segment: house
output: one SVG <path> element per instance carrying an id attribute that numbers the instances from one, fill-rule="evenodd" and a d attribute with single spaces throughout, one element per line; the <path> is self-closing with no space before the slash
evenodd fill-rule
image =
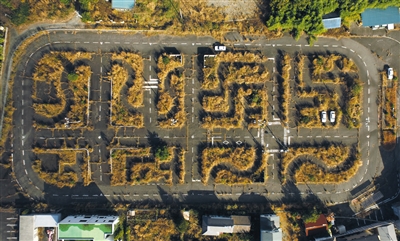
<path id="1" fill-rule="evenodd" d="M 58 223 L 58 239 L 67 241 L 68 240 L 82 240 L 101 241 L 105 241 L 114 240 L 114 235 L 115 228 L 119 220 L 118 216 L 109 216 L 87 215 L 89 216 L 81 215 L 76 215 L 74 216 L 69 216 L 64 219 Z"/>
<path id="2" fill-rule="evenodd" d="M 224 233 L 242 233 L 250 231 L 251 225 L 250 216 L 239 216 L 233 215 L 229 217 L 213 216 L 202 216 L 202 235 L 213 236 L 218 236 Z"/>
<path id="3" fill-rule="evenodd" d="M 133 8 L 135 4 L 135 0 L 112 0 L 111 5 L 112 5 L 112 9 L 121 10 L 129 10 Z"/>
<path id="4" fill-rule="evenodd" d="M 322 17 L 322 22 L 324 26 L 325 29 L 329 29 L 340 28 L 341 26 L 341 20 L 340 13 L 338 12 L 334 12 L 327 14 Z"/>
<path id="5" fill-rule="evenodd" d="M 260 241 L 282 241 L 282 231 L 280 228 L 280 217 L 274 214 L 266 214 L 264 215 L 260 215 Z"/>
<path id="6" fill-rule="evenodd" d="M 19 240 L 22 241 L 38 241 L 39 239 L 39 235 L 38 231 L 42 228 L 54 229 L 58 226 L 57 225 L 61 218 L 61 214 L 37 214 L 33 215 L 21 215 L 19 219 Z"/>
<path id="7" fill-rule="evenodd" d="M 375 29 L 379 27 L 380 26 L 388 26 L 388 29 L 391 29 L 394 24 L 400 23 L 400 11 L 399 7 L 389 7 L 385 9 L 380 9 L 374 8 L 370 9 L 366 9 L 361 15 L 363 26 L 370 26 L 375 28 Z"/>
<path id="8" fill-rule="evenodd" d="M 378 228 L 376 226 L 372 228 L 367 227 L 363 228 L 363 227 L 358 228 L 363 230 L 356 233 L 348 232 L 352 234 L 346 235 L 336 238 L 337 241 L 396 241 L 398 240 L 396 236 L 394 225 L 385 223 L 386 224 L 379 224 Z"/>
<path id="9" fill-rule="evenodd" d="M 325 215 L 321 214 L 315 222 L 311 222 L 305 223 L 305 230 L 306 236 L 308 236 L 312 237 L 321 233 L 327 233 L 328 227 L 327 219 L 326 219 Z"/>

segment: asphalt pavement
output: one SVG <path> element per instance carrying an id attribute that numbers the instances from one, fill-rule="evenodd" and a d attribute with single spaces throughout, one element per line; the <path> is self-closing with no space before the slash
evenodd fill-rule
<path id="1" fill-rule="evenodd" d="M 198 112 L 201 107 L 197 97 L 201 94 L 200 85 L 196 71 L 200 63 L 191 62 L 191 57 L 202 53 L 203 49 L 211 49 L 215 40 L 209 37 L 185 37 L 157 36 L 147 37 L 140 34 L 121 33 L 117 31 L 99 31 L 53 30 L 28 46 L 17 67 L 13 90 L 14 106 L 16 110 L 13 117 L 15 127 L 13 133 L 14 140 L 13 167 L 19 185 L 35 200 L 51 200 L 57 202 L 67 202 L 75 200 L 94 200 L 106 199 L 110 201 L 139 201 L 150 200 L 167 202 L 171 201 L 198 202 L 222 200 L 247 202 L 256 201 L 278 201 L 286 198 L 293 201 L 313 195 L 326 202 L 338 203 L 347 201 L 352 197 L 351 191 L 359 185 L 378 176 L 385 167 L 379 149 L 377 96 L 380 83 L 379 70 L 383 63 L 369 48 L 352 39 L 335 40 L 328 38 L 321 38 L 311 47 L 304 38 L 296 42 L 292 38 L 286 37 L 275 40 L 262 39 L 250 42 L 227 43 L 228 50 L 239 51 L 259 51 L 270 59 L 274 74 L 275 61 L 282 51 L 293 55 L 297 53 L 335 53 L 342 54 L 354 60 L 359 68 L 359 76 L 363 84 L 363 103 L 362 124 L 359 130 L 349 130 L 343 127 L 337 130 L 282 128 L 282 123 L 274 115 L 268 115 L 268 125 L 277 132 L 273 133 L 289 146 L 294 143 L 327 141 L 332 142 L 344 141 L 349 144 L 359 143 L 363 164 L 356 175 L 347 182 L 340 184 L 282 186 L 277 176 L 278 172 L 280 147 L 270 135 L 262 135 L 256 130 L 214 130 L 210 132 L 199 127 L 201 123 Z M 179 145 L 186 149 L 185 160 L 186 176 L 183 184 L 165 185 L 158 183 L 131 186 L 113 187 L 101 182 L 93 184 L 88 187 L 78 187 L 70 189 L 56 189 L 43 182 L 32 169 L 31 164 L 33 160 L 32 148 L 33 143 L 45 139 L 70 139 L 78 144 L 83 141 L 82 147 L 88 145 L 94 149 L 90 152 L 92 162 L 104 166 L 108 162 L 106 153 L 109 149 L 108 143 L 96 139 L 103 132 L 107 139 L 128 137 L 146 145 L 150 132 L 156 131 L 158 137 L 170 145 Z M 146 130 L 132 130 L 131 134 L 122 133 L 116 128 L 110 127 L 110 109 L 109 82 L 102 80 L 109 68 L 109 61 L 103 61 L 109 52 L 126 50 L 139 52 L 145 59 L 144 81 L 151 82 L 155 75 L 155 56 L 166 48 L 174 48 L 185 56 L 186 60 L 194 66 L 194 71 L 188 71 L 185 81 L 185 108 L 189 122 L 183 129 L 173 130 L 164 130 L 156 126 L 157 113 L 155 111 L 156 92 L 146 90 L 144 96 L 144 106 L 141 110 L 145 115 Z M 70 129 L 60 130 L 33 129 L 34 113 L 32 106 L 32 83 L 31 78 L 35 64 L 44 53 L 51 51 L 82 50 L 97 53 L 92 62 L 90 121 L 93 131 L 83 131 Z M 226 140 L 231 147 L 237 145 L 238 141 L 250 146 L 264 145 L 269 154 L 267 173 L 271 169 L 273 173 L 265 183 L 229 186 L 200 183 L 197 160 L 199 155 L 198 143 L 206 143 L 211 146 L 213 141 L 221 143 Z M 269 89 L 274 90 L 275 82 L 269 81 Z M 61 147 L 56 144 L 50 148 L 56 149 Z M 272 105 L 278 106 L 278 101 L 272 101 Z"/>

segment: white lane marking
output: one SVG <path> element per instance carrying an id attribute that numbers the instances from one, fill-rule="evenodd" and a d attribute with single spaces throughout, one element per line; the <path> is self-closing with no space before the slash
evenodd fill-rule
<path id="1" fill-rule="evenodd" d="M 282 44 L 277 44 L 277 46 L 282 46 Z"/>
<path id="2" fill-rule="evenodd" d="M 364 60 L 363 62 L 365 66 L 366 68 L 367 66 Z"/>
<path id="3" fill-rule="evenodd" d="M 150 119 L 150 124 L 152 122 L 152 118 L 150 116 L 149 121 Z"/>
<path id="4" fill-rule="evenodd" d="M 151 72 L 151 66 L 150 64 L 149 69 Z"/>
<path id="5" fill-rule="evenodd" d="M 164 138 L 169 138 L 169 136 L 164 136 Z"/>
<path id="6" fill-rule="evenodd" d="M 85 44 L 89 44 L 91 42 L 84 42 Z"/>
<path id="7" fill-rule="evenodd" d="M 23 126 L 24 124 L 24 119 L 21 119 L 21 122 Z"/>
<path id="8" fill-rule="evenodd" d="M 368 107 L 368 113 L 370 113 L 370 107 Z"/>
<path id="9" fill-rule="evenodd" d="M 370 102 L 370 98 L 368 98 L 368 105 Z"/>
<path id="10" fill-rule="evenodd" d="M 22 109 L 22 117 L 24 114 L 24 109 Z"/>
<path id="11" fill-rule="evenodd" d="M 187 45 L 187 43 L 180 43 L 183 45 Z"/>
<path id="12" fill-rule="evenodd" d="M 316 136 L 316 138 L 321 138 L 321 136 Z"/>
<path id="13" fill-rule="evenodd" d="M 271 46 L 271 44 L 267 44 L 264 46 Z"/>
<path id="14" fill-rule="evenodd" d="M 368 94 L 370 94 L 370 88 L 368 88 Z"/>
<path id="15" fill-rule="evenodd" d="M 319 45 L 314 45 L 315 47 L 319 47 Z"/>
<path id="16" fill-rule="evenodd" d="M 286 44 L 286 46 L 292 46 L 292 44 Z"/>
<path id="17" fill-rule="evenodd" d="M 355 51 L 352 49 L 349 50 L 354 53 Z"/>
<path id="18" fill-rule="evenodd" d="M 93 44 L 98 44 L 100 42 L 93 42 Z"/>
<path id="19" fill-rule="evenodd" d="M 368 140 L 367 145 L 368 143 L 368 148 L 370 146 L 370 142 Z"/>
<path id="20" fill-rule="evenodd" d="M 150 114 L 152 112 L 152 108 L 150 106 L 149 110 Z"/>
<path id="21" fill-rule="evenodd" d="M 307 44 L 304 46 L 308 47 L 311 45 Z"/>
<path id="22" fill-rule="evenodd" d="M 369 78 L 369 70 L 367 70 L 367 75 Z"/>
<path id="23" fill-rule="evenodd" d="M 23 165 L 25 165 L 25 160 L 23 160 Z"/>
<path id="24" fill-rule="evenodd" d="M 338 45 L 332 45 L 332 47 L 338 47 Z"/>
<path id="25" fill-rule="evenodd" d="M 369 165 L 369 159 L 367 159 L 367 165 Z"/>
<path id="26" fill-rule="evenodd" d="M 328 47 L 330 45 L 323 45 L 323 47 Z"/>
<path id="27" fill-rule="evenodd" d="M 123 42 L 126 44 L 130 44 L 130 42 Z"/>
<path id="28" fill-rule="evenodd" d="M 106 44 L 110 44 L 110 42 L 103 42 Z"/>
<path id="29" fill-rule="evenodd" d="M 101 104 L 99 107 L 99 112 L 101 112 Z"/>
<path id="30" fill-rule="evenodd" d="M 347 49 L 347 47 L 345 46 L 341 46 L 342 48 Z"/>
<path id="31" fill-rule="evenodd" d="M 27 170 L 25 168 L 25 173 L 28 174 Z"/>
<path id="32" fill-rule="evenodd" d="M 120 44 L 120 42 L 114 42 L 114 44 Z"/>
<path id="33" fill-rule="evenodd" d="M 24 150 L 22 150 L 22 155 L 24 155 Z"/>
<path id="34" fill-rule="evenodd" d="M 325 138 L 330 138 L 332 136 L 325 136 Z"/>
<path id="35" fill-rule="evenodd" d="M 370 79 L 368 79 L 368 85 L 370 85 Z"/>
<path id="36" fill-rule="evenodd" d="M 149 102 L 151 105 L 151 98 L 149 98 Z"/>

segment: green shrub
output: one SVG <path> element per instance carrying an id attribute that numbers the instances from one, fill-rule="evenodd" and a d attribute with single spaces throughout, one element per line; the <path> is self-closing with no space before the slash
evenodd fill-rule
<path id="1" fill-rule="evenodd" d="M 78 78 L 79 77 L 78 74 L 74 73 L 69 73 L 67 77 L 68 79 L 68 80 L 72 81 L 76 81 Z"/>
<path id="2" fill-rule="evenodd" d="M 29 3 L 25 2 L 23 3 L 21 3 L 18 8 L 13 11 L 11 18 L 12 23 L 16 25 L 20 25 L 26 22 L 29 15 Z"/>
<path id="3" fill-rule="evenodd" d="M 167 146 L 161 146 L 163 147 L 158 147 L 155 152 L 155 157 L 161 160 L 167 160 L 169 157 L 169 152 Z"/>

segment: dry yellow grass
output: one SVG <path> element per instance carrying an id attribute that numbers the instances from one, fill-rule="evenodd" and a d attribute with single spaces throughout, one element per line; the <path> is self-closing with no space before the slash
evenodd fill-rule
<path id="1" fill-rule="evenodd" d="M 59 53 L 62 57 L 66 59 L 70 62 L 73 63 L 77 60 L 84 59 L 91 60 L 93 56 L 94 53 L 90 52 L 83 52 L 79 51 L 77 52 L 65 51 L 61 51 L 63 52 L 59 52 Z"/>
<path id="2" fill-rule="evenodd" d="M 254 163 L 256 155 L 256 152 L 254 147 L 248 148 L 241 147 L 239 148 L 207 148 L 203 150 L 202 155 L 202 161 L 201 165 L 202 173 L 202 182 L 207 183 L 212 169 L 216 166 L 222 164 L 229 165 L 238 170 L 246 170 L 252 167 Z"/>
<path id="3" fill-rule="evenodd" d="M 73 99 L 73 103 L 70 107 L 70 111 L 68 112 L 66 117 L 73 121 L 81 121 L 78 123 L 73 123 L 74 127 L 79 127 L 87 125 L 85 121 L 87 115 L 88 87 L 88 80 L 91 75 L 91 69 L 89 66 L 81 65 L 75 68 L 75 72 L 79 77 L 75 80 L 70 80 L 69 83 L 70 88 L 73 92 L 74 96 Z M 55 128 L 64 128 L 64 123 L 56 123 Z"/>
<path id="4" fill-rule="evenodd" d="M 183 184 L 185 180 L 185 173 L 186 175 L 185 168 L 185 156 L 184 158 L 186 151 L 182 148 L 181 148 L 178 153 L 178 163 L 176 163 L 177 167 L 177 171 L 178 181 L 180 184 Z"/>
<path id="5" fill-rule="evenodd" d="M 131 228 L 130 237 L 131 240 L 144 241 L 153 240 L 157 241 L 166 240 L 170 240 L 174 237 L 180 234 L 179 233 L 172 219 L 160 218 L 156 220 L 148 220 L 143 222 L 145 223 L 137 224 Z"/>
<path id="6" fill-rule="evenodd" d="M 232 63 L 228 66 L 228 70 L 227 72 L 224 76 L 225 80 L 224 82 L 229 85 L 234 83 L 241 84 L 263 83 L 267 80 L 269 74 L 267 70 L 265 69 L 261 69 L 259 65 L 256 65 L 253 67 L 246 65 L 238 69 Z"/>
<path id="7" fill-rule="evenodd" d="M 283 92 L 282 99 L 283 119 L 286 122 L 290 121 L 289 120 L 289 108 L 291 100 L 290 79 L 291 59 L 289 55 L 285 54 L 283 59 L 282 62 L 282 79 L 283 77 L 282 84 Z"/>
<path id="8" fill-rule="evenodd" d="M 119 60 L 123 61 L 129 65 L 133 69 L 134 73 L 133 85 L 128 89 L 127 96 L 128 103 L 130 103 L 133 107 L 137 108 L 143 106 L 143 69 L 143 58 L 139 54 L 127 52 L 123 52 L 119 53 L 112 53 L 112 60 Z M 117 85 L 125 85 L 126 79 L 125 82 L 121 84 L 122 83 L 115 83 Z M 118 81 L 123 81 L 121 77 Z M 118 80 L 113 80 L 113 86 L 115 81 Z"/>
<path id="9" fill-rule="evenodd" d="M 348 95 L 347 97 L 348 101 L 346 103 L 346 113 L 345 117 L 346 123 L 349 128 L 359 128 L 360 126 L 360 120 L 362 113 L 362 99 L 363 85 L 361 81 L 357 79 L 355 79 L 353 84 L 350 88 L 347 94 Z"/>
<path id="10" fill-rule="evenodd" d="M 272 209 L 277 216 L 279 216 L 280 220 L 280 228 L 282 229 L 283 239 L 281 240 L 290 241 L 299 241 L 301 236 L 301 227 L 298 223 L 297 221 L 297 217 L 293 216 L 290 212 L 286 210 L 286 206 L 284 205 L 280 207 L 272 207 Z"/>
<path id="11" fill-rule="evenodd" d="M 177 103 L 177 112 L 173 115 L 172 119 L 174 119 L 176 123 L 172 123 L 171 119 L 162 120 L 158 123 L 161 128 L 165 128 L 169 129 L 176 128 L 181 128 L 186 124 L 187 118 L 187 117 L 184 104 L 185 97 L 185 93 L 184 89 L 185 85 L 184 80 L 185 79 L 184 75 L 183 75 L 179 77 L 177 76 L 178 75 L 172 74 L 170 80 L 170 86 L 176 97 Z"/>
<path id="12" fill-rule="evenodd" d="M 230 98 L 229 91 L 230 93 L 229 89 L 225 89 L 223 96 L 206 96 L 203 98 L 202 105 L 203 109 L 208 112 L 225 112 L 225 113 L 229 111 L 229 96 Z"/>
<path id="13" fill-rule="evenodd" d="M 35 154 L 45 153 L 48 154 L 57 154 L 58 164 L 58 173 L 48 172 L 42 169 L 42 160 L 35 160 L 32 166 L 33 170 L 37 173 L 41 179 L 48 184 L 56 186 L 60 188 L 65 187 L 74 187 L 78 180 L 78 174 L 74 172 L 70 171 L 69 172 L 65 171 L 66 167 L 72 168 L 77 165 L 76 160 L 76 154 L 81 153 L 83 157 L 88 158 L 84 151 L 60 150 L 45 150 L 37 148 L 33 150 Z"/>
<path id="14" fill-rule="evenodd" d="M 313 163 L 304 163 L 296 172 L 294 178 L 297 183 L 305 183 L 303 182 L 312 183 L 329 183 L 336 184 L 348 181 L 351 178 L 356 174 L 359 168 L 363 164 L 359 156 L 351 165 L 344 168 L 344 171 L 337 173 L 326 172 L 317 165 Z"/>
<path id="15" fill-rule="evenodd" d="M 334 93 L 332 97 L 329 93 L 322 94 L 314 91 L 308 92 L 303 91 L 300 95 L 302 97 L 313 97 L 318 98 L 319 106 L 311 107 L 307 107 L 300 110 L 300 117 L 299 126 L 310 128 L 325 128 L 338 127 L 341 121 L 343 114 L 338 104 L 339 100 L 339 93 Z M 336 115 L 336 123 L 329 123 L 328 125 L 324 125 L 321 121 L 321 111 L 335 111 Z"/>
<path id="16" fill-rule="evenodd" d="M 304 157 L 302 158 L 312 157 L 317 159 L 321 161 L 325 164 L 327 168 L 333 168 L 341 164 L 346 161 L 350 154 L 350 148 L 345 146 L 339 146 L 331 145 L 328 147 L 309 147 L 289 148 L 289 152 L 285 153 L 281 163 L 282 167 L 281 171 L 282 176 L 285 176 L 289 170 L 288 171 L 288 166 L 294 161 L 299 158 Z"/>
<path id="17" fill-rule="evenodd" d="M 218 88 L 220 82 L 217 76 L 217 72 L 218 68 L 219 65 L 215 65 L 214 67 L 210 68 L 209 67 L 203 68 L 204 80 L 203 79 L 201 88 L 205 90 L 214 90 Z"/>
<path id="18" fill-rule="evenodd" d="M 64 110 L 66 103 L 66 99 L 65 94 L 61 86 L 61 78 L 64 68 L 61 61 L 56 53 L 48 53 L 43 56 L 39 61 L 35 69 L 32 79 L 34 80 L 33 89 L 33 98 L 40 102 L 37 98 L 37 86 L 38 82 L 44 82 L 55 87 L 56 93 L 59 99 L 59 102 L 54 104 L 42 103 L 33 103 L 33 107 L 36 113 L 50 118 L 58 115 Z"/>
<path id="19" fill-rule="evenodd" d="M 343 66 L 341 70 L 344 72 L 358 72 L 358 68 L 354 61 L 351 59 L 349 59 L 345 57 L 343 57 L 342 60 L 342 66 Z"/>
<path id="20" fill-rule="evenodd" d="M 158 114 L 166 114 L 171 110 L 174 105 L 174 99 L 169 93 L 165 92 L 161 92 L 159 95 L 158 101 L 157 102 L 157 106 Z"/>
<path id="21" fill-rule="evenodd" d="M 165 82 L 168 75 L 173 71 L 178 68 L 180 68 L 184 66 L 184 57 L 185 56 L 181 55 L 182 63 L 175 57 L 170 57 L 166 54 L 165 53 L 159 56 L 157 63 L 158 71 L 157 75 L 158 75 L 159 80 L 159 90 L 162 91 L 165 89 Z"/>
<path id="22" fill-rule="evenodd" d="M 122 94 L 121 92 L 126 83 L 128 76 L 128 72 L 122 65 L 116 64 L 112 66 L 110 77 L 113 85 L 112 92 L 112 120 L 116 125 L 120 125 L 124 126 L 128 125 L 130 126 L 134 126 L 141 129 L 144 125 L 144 120 L 143 114 L 139 113 L 132 113 L 124 107 L 121 100 Z M 135 100 L 136 107 L 141 105 L 143 101 L 143 91 L 140 83 L 137 87 L 135 83 L 128 91 L 128 96 L 136 95 Z M 138 86 L 140 86 L 140 90 L 138 90 Z M 138 82 L 140 78 L 137 78 Z M 130 101 L 129 103 L 133 105 Z"/>
<path id="23" fill-rule="evenodd" d="M 229 129 L 238 128 L 242 128 L 244 119 L 244 114 L 245 97 L 251 94 L 251 88 L 244 92 L 243 88 L 239 88 L 237 95 L 234 98 L 234 105 L 235 107 L 234 116 L 232 117 L 212 118 L 211 116 L 207 116 L 203 118 L 203 120 L 202 127 L 208 129 L 220 128 Z"/>
<path id="24" fill-rule="evenodd" d="M 321 75 L 327 72 L 329 72 L 333 70 L 335 66 L 335 61 L 341 59 L 341 56 L 333 54 L 332 54 L 327 57 L 320 55 L 313 59 L 313 80 L 317 80 L 321 78 Z"/>
<path id="25" fill-rule="evenodd" d="M 305 60 L 306 56 L 304 55 L 299 55 L 297 61 L 298 59 L 297 66 L 298 74 L 297 76 L 299 87 L 304 88 L 304 84 L 305 85 L 303 77 L 304 77 L 304 68 Z"/>
<path id="26" fill-rule="evenodd" d="M 112 151 L 112 168 L 111 185 L 117 186 L 118 185 L 123 185 L 146 184 L 152 182 L 164 182 L 171 185 L 172 179 L 172 171 L 170 167 L 168 170 L 161 170 L 161 164 L 171 162 L 173 155 L 173 148 L 169 148 L 168 150 L 170 153 L 170 159 L 166 160 L 160 160 L 156 159 L 150 162 L 144 162 L 142 158 L 148 158 L 151 154 L 151 148 L 126 149 L 116 149 Z M 131 167 L 132 168 L 128 169 L 127 158 L 141 158 L 143 162 L 136 162 L 132 163 Z M 129 178 L 128 176 L 127 170 L 130 170 L 130 174 Z"/>
<path id="27" fill-rule="evenodd" d="M 112 163 L 108 163 L 110 164 L 112 168 L 111 185 L 123 185 L 127 184 L 127 175 L 126 171 L 127 167 L 126 161 L 127 157 L 146 157 L 150 156 L 150 147 L 148 148 L 126 149 L 116 149 L 112 150 L 110 162 L 112 158 Z"/>

